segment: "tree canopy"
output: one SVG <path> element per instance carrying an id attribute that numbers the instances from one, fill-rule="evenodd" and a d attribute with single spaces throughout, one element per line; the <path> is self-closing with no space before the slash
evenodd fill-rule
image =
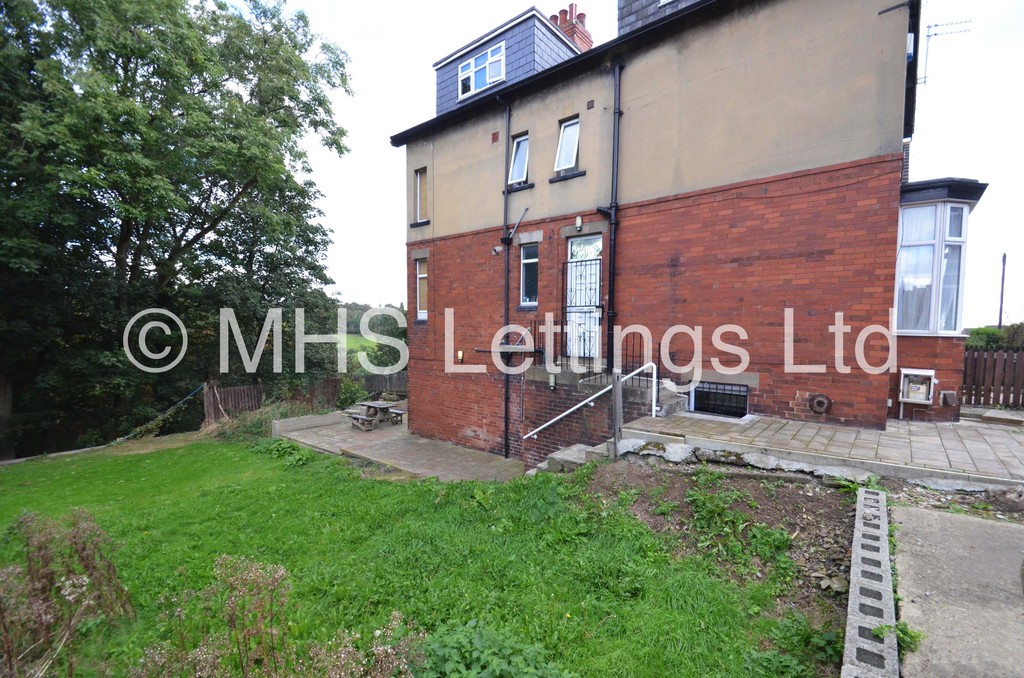
<path id="1" fill-rule="evenodd" d="M 215 374 L 217 309 L 232 306 L 241 323 L 260 327 L 269 307 L 306 307 L 307 318 L 330 327 L 336 303 L 321 290 L 329 281 L 323 262 L 329 238 L 315 203 L 320 192 L 311 180 L 302 141 L 311 136 L 340 155 L 346 153 L 345 131 L 334 118 L 329 95 L 335 91 L 349 92 L 345 52 L 314 34 L 304 13 L 288 13 L 281 4 L 250 0 L 243 9 L 226 3 L 165 0 L 0 0 L 0 300 L 0 330 L 6 342 L 0 358 L 0 450 L 32 452 L 100 441 L 122 433 Z M 121 333 L 132 314 L 149 307 L 167 308 L 187 321 L 190 344 L 188 359 L 172 372 L 156 376 L 133 369 L 121 349 Z M 324 351 L 319 366 L 334 365 Z"/>

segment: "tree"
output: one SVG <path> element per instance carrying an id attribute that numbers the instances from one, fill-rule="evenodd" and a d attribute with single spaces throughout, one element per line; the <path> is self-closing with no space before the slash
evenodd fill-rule
<path id="1" fill-rule="evenodd" d="M 0 361 L 0 403 L 7 388 L 15 402 L 1 450 L 19 440 L 22 450 L 52 449 L 72 443 L 91 430 L 99 439 L 123 432 L 206 378 L 214 345 L 206 341 L 220 305 L 240 304 L 258 328 L 268 307 L 309 303 L 327 316 L 335 303 L 318 288 L 328 281 L 322 262 L 329 236 L 317 222 L 316 185 L 301 177 L 309 169 L 299 141 L 311 133 L 336 152 L 343 155 L 345 132 L 334 119 L 329 98 L 331 90 L 348 91 L 345 53 L 314 35 L 304 14 L 286 14 L 280 3 L 249 2 L 243 11 L 226 3 L 179 0 L 0 0 L 0 209 L 5 216 L 0 231 L 0 329 L 7 343 Z M 189 332 L 198 326 L 196 351 L 175 372 L 156 377 L 131 369 L 119 346 L 127 317 L 154 305 L 191 317 Z"/>

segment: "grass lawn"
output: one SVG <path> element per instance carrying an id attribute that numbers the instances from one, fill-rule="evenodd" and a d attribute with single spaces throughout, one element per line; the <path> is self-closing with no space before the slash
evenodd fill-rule
<path id="1" fill-rule="evenodd" d="M 364 351 L 370 349 L 377 344 L 359 333 L 349 333 L 347 335 L 346 346 L 348 351 L 355 350 L 360 350 Z"/>
<path id="2" fill-rule="evenodd" d="M 385 625 L 392 610 L 398 610 L 428 632 L 445 623 L 480 619 L 527 642 L 542 644 L 560 666 L 582 676 L 705 676 L 750 675 L 750 661 L 775 623 L 760 611 L 770 607 L 773 593 L 767 584 L 741 584 L 714 574 L 712 560 L 670 557 L 671 545 L 633 517 L 623 503 L 600 503 L 585 495 L 585 473 L 568 480 L 547 474 L 506 484 L 368 481 L 341 459 L 319 456 L 305 466 L 287 467 L 285 460 L 253 454 L 245 445 L 202 440 L 180 448 L 131 455 L 131 448 L 40 460 L 0 468 L 0 535 L 23 510 L 58 515 L 83 506 L 122 547 L 113 556 L 138 612 L 138 620 L 90 635 L 83 653 L 109 662 L 122 675 L 152 642 L 167 637 L 169 630 L 160 615 L 160 596 L 200 589 L 213 581 L 213 560 L 225 553 L 283 565 L 292 576 L 291 631 L 298 639 L 327 640 L 341 627 L 366 635 Z M 0 537 L 0 564 L 19 559 L 19 545 L 10 536 Z"/>

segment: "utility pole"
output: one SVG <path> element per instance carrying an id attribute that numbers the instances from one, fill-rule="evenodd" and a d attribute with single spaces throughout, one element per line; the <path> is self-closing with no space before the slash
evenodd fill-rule
<path id="1" fill-rule="evenodd" d="M 1000 298 L 999 311 L 998 328 L 1002 330 L 1003 322 L 1003 308 L 1005 285 L 1006 257 L 1006 253 L 1004 253 L 1002 257 L 1002 272 L 1001 283 Z"/>

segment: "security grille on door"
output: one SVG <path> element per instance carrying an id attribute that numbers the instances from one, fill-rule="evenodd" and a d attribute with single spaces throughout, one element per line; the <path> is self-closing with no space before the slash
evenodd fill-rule
<path id="1" fill-rule="evenodd" d="M 601 292 L 602 270 L 602 235 L 572 238 L 569 242 L 569 257 L 564 270 L 565 296 L 565 331 L 566 355 L 587 358 L 596 357 L 599 348 L 602 301 Z"/>

